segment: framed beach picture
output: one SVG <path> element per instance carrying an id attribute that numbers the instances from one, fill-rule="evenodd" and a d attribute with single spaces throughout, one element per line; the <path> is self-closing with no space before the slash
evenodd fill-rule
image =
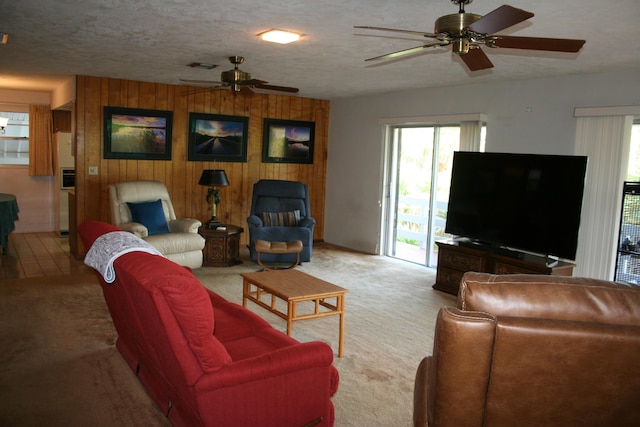
<path id="1" fill-rule="evenodd" d="M 315 129 L 315 122 L 287 120 L 271 119 L 266 118 L 264 121 L 263 163 L 293 163 L 312 164 L 313 160 Z"/>
<path id="2" fill-rule="evenodd" d="M 172 120 L 172 112 L 168 111 L 112 107 L 104 107 L 104 151 L 103 155 L 105 159 L 171 160 Z"/>
<path id="3" fill-rule="evenodd" d="M 248 117 L 222 115 L 198 113 L 189 113 L 189 128 L 188 161 L 195 161 L 247 162 L 248 131 Z"/>

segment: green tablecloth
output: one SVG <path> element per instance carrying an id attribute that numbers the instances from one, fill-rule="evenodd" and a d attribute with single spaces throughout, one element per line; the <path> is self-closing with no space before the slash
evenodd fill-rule
<path id="1" fill-rule="evenodd" d="M 8 234 L 15 229 L 14 221 L 19 219 L 18 215 L 19 209 L 15 195 L 0 193 L 0 245 L 6 252 Z"/>

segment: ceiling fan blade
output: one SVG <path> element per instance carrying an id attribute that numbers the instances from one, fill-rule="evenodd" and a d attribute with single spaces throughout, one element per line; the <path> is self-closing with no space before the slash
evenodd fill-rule
<path id="1" fill-rule="evenodd" d="M 258 89 L 261 89 L 279 91 L 293 93 L 298 93 L 299 89 L 297 88 L 281 86 L 272 85 L 264 84 L 257 84 L 253 86 Z"/>
<path id="2" fill-rule="evenodd" d="M 549 51 L 566 52 L 578 52 L 584 44 L 585 40 L 564 39 L 552 38 L 522 37 L 508 36 L 496 36 L 496 38 L 493 42 L 494 47 L 506 48 L 523 49 Z"/>
<path id="3" fill-rule="evenodd" d="M 474 22 L 468 27 L 471 31 L 482 34 L 492 34 L 524 21 L 534 16 L 534 14 L 529 12 L 506 5 L 503 5 Z"/>
<path id="4" fill-rule="evenodd" d="M 472 48 L 465 54 L 459 56 L 462 60 L 469 69 L 471 71 L 477 71 L 494 67 L 492 63 L 484 52 L 479 48 Z"/>
<path id="5" fill-rule="evenodd" d="M 255 86 L 253 85 L 266 84 L 269 82 L 262 80 L 256 79 L 252 79 L 250 80 L 246 80 L 242 82 L 241 83 L 241 84 L 246 85 Z"/>
<path id="6" fill-rule="evenodd" d="M 244 94 L 252 94 L 253 92 L 249 86 L 241 86 L 240 88 L 240 92 Z"/>
<path id="7" fill-rule="evenodd" d="M 219 81 L 218 81 L 196 80 L 182 79 L 179 81 L 190 84 L 203 85 L 219 85 L 223 83 Z"/>
<path id="8" fill-rule="evenodd" d="M 437 37 L 437 34 L 421 32 L 422 31 L 407 30 L 387 28 L 383 27 L 367 26 L 354 26 L 354 28 L 360 29 L 364 29 L 382 31 L 396 32 L 410 34 L 418 35 L 426 37 L 435 38 Z"/>
<path id="9" fill-rule="evenodd" d="M 417 53 L 424 49 L 436 46 L 444 46 L 450 43 L 447 42 L 441 42 L 437 43 L 434 43 L 415 47 L 398 51 L 383 55 L 371 58 L 366 59 L 365 61 L 369 61 L 382 60 L 392 59 L 400 57 Z"/>

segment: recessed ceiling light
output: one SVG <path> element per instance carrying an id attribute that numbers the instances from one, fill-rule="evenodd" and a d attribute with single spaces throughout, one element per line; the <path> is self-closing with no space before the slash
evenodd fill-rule
<path id="1" fill-rule="evenodd" d="M 276 43 L 285 44 L 297 41 L 301 38 L 301 35 L 299 34 L 277 29 L 273 29 L 259 34 L 257 35 L 263 40 Z"/>
<path id="2" fill-rule="evenodd" d="M 194 62 L 186 65 L 192 68 L 201 68 L 209 70 L 217 67 L 217 65 L 208 63 Z"/>

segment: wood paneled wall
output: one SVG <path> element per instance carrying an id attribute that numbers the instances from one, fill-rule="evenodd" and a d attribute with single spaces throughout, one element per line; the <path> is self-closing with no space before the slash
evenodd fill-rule
<path id="1" fill-rule="evenodd" d="M 75 124 L 77 224 L 89 219 L 110 222 L 107 186 L 114 183 L 133 180 L 157 180 L 165 183 L 171 196 L 177 216 L 206 220 L 211 216 L 210 207 L 205 201 L 207 188 L 197 183 L 203 169 L 225 169 L 231 185 L 220 189 L 222 200 L 218 209 L 218 216 L 223 223 L 232 223 L 246 228 L 240 244 L 248 243 L 246 218 L 249 214 L 253 184 L 260 179 L 279 179 L 301 181 L 309 186 L 312 215 L 317 221 L 313 239 L 324 240 L 324 210 L 329 109 L 329 101 L 280 95 L 250 94 L 235 94 L 229 90 L 194 91 L 184 86 L 161 84 L 105 78 L 78 76 L 77 81 L 77 96 L 74 111 Z M 107 160 L 103 158 L 103 106 L 152 109 L 173 111 L 172 161 L 133 160 Z M 221 114 L 249 117 L 248 153 L 246 163 L 222 162 L 195 162 L 187 160 L 188 124 L 190 112 Z M 314 164 L 279 164 L 262 162 L 263 134 L 263 118 L 302 120 L 315 122 Z M 98 166 L 98 175 L 89 175 L 89 166 Z M 79 251 L 84 251 L 79 243 Z"/>

